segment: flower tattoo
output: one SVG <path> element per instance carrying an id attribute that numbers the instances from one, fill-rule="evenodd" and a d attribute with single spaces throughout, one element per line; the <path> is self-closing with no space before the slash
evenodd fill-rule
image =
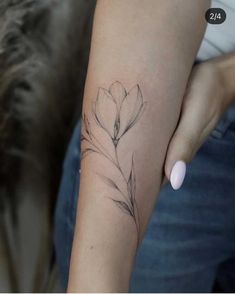
<path id="1" fill-rule="evenodd" d="M 103 175 L 101 176 L 107 185 L 118 191 L 120 195 L 120 199 L 112 199 L 113 202 L 125 213 L 132 217 L 137 229 L 137 240 L 139 237 L 139 220 L 138 209 L 136 199 L 136 178 L 134 160 L 134 153 L 132 154 L 131 165 L 131 169 L 128 175 L 126 176 L 121 166 L 118 154 L 118 149 L 119 143 L 123 136 L 136 124 L 143 114 L 146 104 L 143 100 L 142 93 L 138 84 L 128 92 L 126 90 L 121 83 L 117 81 L 112 84 L 109 89 L 99 88 L 98 94 L 92 108 L 92 115 L 98 127 L 104 130 L 108 135 L 112 143 L 113 148 L 113 152 L 108 152 L 91 130 L 91 124 L 86 114 L 84 113 L 82 118 L 83 122 L 82 133 L 82 141 L 88 143 L 82 152 L 82 159 L 92 153 L 96 153 L 104 157 L 111 162 L 118 171 L 123 179 L 126 187 L 121 187 L 111 178 Z"/>

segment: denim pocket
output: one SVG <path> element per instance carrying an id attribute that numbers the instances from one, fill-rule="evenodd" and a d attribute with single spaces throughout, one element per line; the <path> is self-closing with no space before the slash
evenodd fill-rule
<path id="1" fill-rule="evenodd" d="M 215 141 L 228 144 L 235 145 L 235 123 L 227 121 L 222 124 L 221 121 L 212 132 L 209 137 L 209 141 L 211 140 L 215 142 Z M 235 149 L 234 152 L 235 154 Z"/>
<path id="2" fill-rule="evenodd" d="M 234 126 L 235 124 L 235 103 L 233 104 L 232 104 L 224 114 L 221 119 L 218 123 L 215 128 L 212 132 L 210 136 L 211 138 L 220 139 L 224 138 L 225 135 L 229 132 L 233 133 L 235 130 Z"/>
<path id="3" fill-rule="evenodd" d="M 225 119 L 221 119 L 223 120 L 220 120 L 218 124 L 217 124 L 215 128 L 210 135 L 210 137 L 218 139 L 224 138 L 223 137 L 227 131 L 231 123 L 231 122 Z"/>

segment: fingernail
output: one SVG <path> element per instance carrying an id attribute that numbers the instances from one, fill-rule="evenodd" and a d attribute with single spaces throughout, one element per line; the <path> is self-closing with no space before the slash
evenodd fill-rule
<path id="1" fill-rule="evenodd" d="M 171 172 L 170 176 L 170 180 L 172 187 L 174 190 L 178 190 L 181 187 L 185 177 L 186 171 L 186 165 L 184 161 L 177 161 L 174 165 Z"/>

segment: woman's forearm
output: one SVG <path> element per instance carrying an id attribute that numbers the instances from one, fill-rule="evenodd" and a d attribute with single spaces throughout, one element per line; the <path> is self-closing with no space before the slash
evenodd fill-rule
<path id="1" fill-rule="evenodd" d="M 137 247 L 143 236 L 161 184 L 164 160 L 168 144 L 178 120 L 183 96 L 189 74 L 205 28 L 204 17 L 207 1 L 178 1 L 134 0 L 130 1 L 110 0 L 98 1 L 95 18 L 90 59 L 83 106 L 83 128 L 81 177 L 77 221 L 72 254 L 69 284 L 68 291 L 89 292 L 116 292 L 127 291 Z"/>

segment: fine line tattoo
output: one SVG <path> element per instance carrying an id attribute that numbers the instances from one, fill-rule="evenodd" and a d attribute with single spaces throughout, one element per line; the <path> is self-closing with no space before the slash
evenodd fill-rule
<path id="1" fill-rule="evenodd" d="M 113 179 L 104 175 L 100 175 L 106 184 L 117 191 L 120 195 L 119 199 L 110 198 L 121 210 L 132 218 L 135 224 L 137 232 L 137 238 L 139 243 L 139 217 L 136 199 L 136 177 L 134 159 L 134 152 L 132 153 L 131 168 L 128 176 L 125 175 L 121 165 L 119 156 L 118 155 L 118 148 L 120 141 L 127 132 L 136 124 L 143 114 L 147 102 L 143 101 L 142 93 L 138 84 L 134 86 L 128 93 L 120 82 L 116 81 L 110 86 L 108 90 L 103 88 L 99 88 L 97 96 L 92 108 L 92 116 L 98 127 L 105 131 L 112 143 L 113 150 L 108 151 L 107 149 L 92 132 L 91 123 L 86 114 L 84 113 L 82 118 L 83 122 L 82 126 L 82 142 L 87 142 L 86 146 L 82 151 L 82 160 L 89 154 L 96 153 L 104 157 L 111 162 L 120 174 L 125 184 L 125 193 L 123 190 Z"/>

